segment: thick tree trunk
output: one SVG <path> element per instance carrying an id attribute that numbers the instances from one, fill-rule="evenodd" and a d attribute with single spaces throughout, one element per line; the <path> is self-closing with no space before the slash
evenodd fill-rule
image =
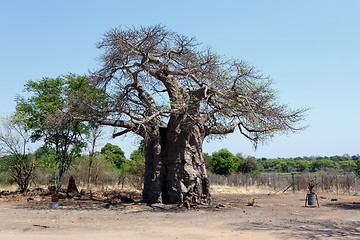
<path id="1" fill-rule="evenodd" d="M 143 199 L 145 202 L 154 203 L 158 203 L 162 202 L 163 175 L 163 162 L 161 156 L 162 156 L 161 151 L 161 141 L 160 132 L 156 131 L 153 135 L 145 140 L 145 173 L 144 180 Z"/>
<path id="2" fill-rule="evenodd" d="M 145 177 L 143 195 L 144 201 L 150 202 L 175 203 L 184 203 L 184 202 L 201 204 L 210 202 L 209 182 L 207 176 L 205 165 L 202 153 L 202 147 L 203 137 L 200 128 L 196 126 L 190 126 L 190 129 L 182 129 L 179 127 L 170 127 L 160 129 L 153 137 L 146 139 L 146 162 Z"/>

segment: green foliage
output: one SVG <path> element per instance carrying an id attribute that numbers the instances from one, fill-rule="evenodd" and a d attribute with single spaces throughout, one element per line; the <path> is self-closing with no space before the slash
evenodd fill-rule
<path id="1" fill-rule="evenodd" d="M 41 166 L 47 169 L 55 169 L 56 165 L 56 152 L 54 148 L 51 148 L 47 146 L 42 146 L 35 151 L 34 154 L 35 159 L 38 161 Z"/>
<path id="2" fill-rule="evenodd" d="M 124 169 L 124 164 L 126 164 L 127 160 L 124 153 L 121 149 L 121 148 L 115 145 L 108 143 L 101 149 L 101 152 L 110 163 L 114 164 L 115 167 L 119 169 Z"/>
<path id="3" fill-rule="evenodd" d="M 130 156 L 130 161 L 128 164 L 128 172 L 133 175 L 143 177 L 145 174 L 145 142 L 143 141 L 141 141 L 140 145 L 137 150 L 133 151 Z"/>
<path id="4" fill-rule="evenodd" d="M 212 154 L 211 168 L 214 173 L 224 175 L 228 175 L 232 173 L 236 172 L 239 166 L 239 158 L 235 156 L 229 151 L 226 149 L 221 149 L 221 150 Z"/>
<path id="5" fill-rule="evenodd" d="M 203 156 L 205 164 L 207 171 L 211 171 L 211 165 L 212 159 L 211 155 L 207 154 L 208 153 L 203 153 Z"/>
<path id="6" fill-rule="evenodd" d="M 239 166 L 237 171 L 244 174 L 248 174 L 255 175 L 260 173 L 263 169 L 261 164 L 259 164 L 257 160 L 253 157 L 248 157 L 244 158 L 241 156 L 239 157 L 238 155 L 239 159 Z"/>
<path id="7" fill-rule="evenodd" d="M 355 162 L 354 169 L 353 167 L 354 173 L 358 176 L 360 176 L 360 160 L 358 160 Z"/>
<path id="8" fill-rule="evenodd" d="M 93 161 L 91 167 L 91 178 L 90 176 L 91 182 L 89 183 L 101 183 L 106 182 L 108 183 L 112 181 L 112 178 L 117 181 L 122 176 L 121 169 L 116 168 L 113 163 L 109 162 L 105 155 L 98 152 L 93 156 Z M 70 167 L 67 176 L 75 176 L 79 177 L 84 181 L 88 179 L 89 169 L 89 155 L 82 155 L 76 159 Z"/>
<path id="9" fill-rule="evenodd" d="M 338 163 L 339 168 L 347 172 L 351 172 L 354 168 L 356 164 L 356 161 L 352 160 L 346 160 L 348 161 L 343 161 Z"/>
<path id="10" fill-rule="evenodd" d="M 311 172 L 315 172 L 322 169 L 329 168 L 339 168 L 339 164 L 336 162 L 329 159 L 316 159 L 316 160 L 312 162 L 310 166 L 310 170 Z"/>
<path id="11" fill-rule="evenodd" d="M 311 162 L 306 160 L 294 160 L 293 163 L 294 161 L 294 166 L 297 172 L 302 172 L 309 171 L 311 164 Z"/>
<path id="12" fill-rule="evenodd" d="M 259 161 L 263 166 L 265 171 L 288 172 L 304 172 L 308 171 L 311 172 L 315 172 L 319 171 L 323 169 L 341 169 L 344 171 L 351 171 L 355 165 L 355 161 L 352 159 L 355 159 L 359 156 L 353 156 L 343 155 L 345 156 L 319 157 L 305 157 L 301 158 L 301 157 L 285 159 L 270 159 Z"/>
<path id="13" fill-rule="evenodd" d="M 87 86 L 90 86 L 90 82 L 86 77 L 70 74 L 65 76 L 61 76 L 56 78 L 44 78 L 39 81 L 28 81 L 25 86 L 25 91 L 32 95 L 28 98 L 17 96 L 16 101 L 16 111 L 26 117 L 26 123 L 31 132 L 31 139 L 34 141 L 42 140 L 47 147 L 52 147 L 55 151 L 55 161 L 56 165 L 55 178 L 55 185 L 58 190 L 61 186 L 62 180 L 72 161 L 79 155 L 85 146 L 85 142 L 82 136 L 89 133 L 89 125 L 78 121 L 74 121 L 71 115 L 68 111 L 69 105 L 73 100 L 72 93 L 75 91 L 79 92 L 87 90 Z"/>

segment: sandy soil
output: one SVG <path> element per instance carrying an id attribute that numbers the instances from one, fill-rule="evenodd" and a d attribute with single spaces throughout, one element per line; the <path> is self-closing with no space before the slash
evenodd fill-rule
<path id="1" fill-rule="evenodd" d="M 19 197 L 15 196 L 0 198 L 0 240 L 18 239 L 35 240 L 48 239 L 154 239 L 160 240 L 183 239 L 344 239 L 360 239 L 360 196 L 354 196 L 330 193 L 317 194 L 320 207 L 304 207 L 305 193 L 288 193 L 284 194 L 214 194 L 212 203 L 208 206 L 201 206 L 196 209 L 187 210 L 178 206 L 171 206 L 159 204 L 147 205 L 139 202 L 131 203 L 123 203 L 119 200 L 103 198 L 72 200 L 60 200 L 60 208 L 51 210 L 51 201 L 50 197 L 35 196 L 28 200 L 28 196 Z M 256 200 L 254 206 L 247 206 L 252 199 Z"/>

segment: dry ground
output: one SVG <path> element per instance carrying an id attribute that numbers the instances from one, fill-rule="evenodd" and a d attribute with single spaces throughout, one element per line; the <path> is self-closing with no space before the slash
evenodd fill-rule
<path id="1" fill-rule="evenodd" d="M 269 190 L 248 189 L 247 193 L 240 193 L 232 188 L 224 189 L 213 189 L 213 202 L 209 205 L 189 210 L 175 206 L 158 204 L 148 205 L 139 202 L 131 203 L 123 203 L 118 199 L 110 199 L 114 196 L 104 197 L 100 195 L 95 195 L 93 200 L 83 197 L 79 200 L 60 200 L 60 208 L 51 210 L 51 197 L 34 196 L 28 200 L 29 196 L 0 197 L 0 240 L 21 239 L 31 240 L 54 239 L 155 239 L 159 240 L 184 239 L 360 239 L 360 197 L 333 193 L 324 193 L 318 194 L 320 207 L 304 207 L 305 193 L 268 194 Z M 254 198 L 255 206 L 247 206 Z"/>

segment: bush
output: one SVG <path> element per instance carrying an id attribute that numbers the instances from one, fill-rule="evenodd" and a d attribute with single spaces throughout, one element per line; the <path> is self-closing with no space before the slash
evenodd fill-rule
<path id="1" fill-rule="evenodd" d="M 110 162 L 116 165 L 117 168 L 121 169 L 123 164 L 124 164 L 128 161 L 127 160 L 124 153 L 121 149 L 121 148 L 115 145 L 108 143 L 101 149 L 101 153 L 105 155 L 106 159 Z"/>
<path id="2" fill-rule="evenodd" d="M 260 165 L 256 159 L 252 157 L 248 157 L 244 158 L 239 158 L 239 166 L 237 171 L 240 173 L 246 174 L 250 174 L 255 175 L 260 173 L 263 169 L 262 165 Z"/>
<path id="3" fill-rule="evenodd" d="M 237 171 L 239 166 L 239 158 L 235 156 L 229 151 L 226 149 L 221 149 L 221 150 L 212 154 L 211 165 L 212 172 L 216 174 L 224 175 L 228 175 Z"/>
<path id="4" fill-rule="evenodd" d="M 112 182 L 112 178 L 117 181 L 121 178 L 121 170 L 116 167 L 113 163 L 109 162 L 103 154 L 98 153 L 95 154 L 91 168 L 91 183 L 108 183 Z M 74 176 L 77 181 L 78 176 L 84 183 L 88 179 L 89 167 L 89 156 L 81 156 L 76 159 L 74 163 L 70 168 L 68 172 L 67 176 Z"/>

